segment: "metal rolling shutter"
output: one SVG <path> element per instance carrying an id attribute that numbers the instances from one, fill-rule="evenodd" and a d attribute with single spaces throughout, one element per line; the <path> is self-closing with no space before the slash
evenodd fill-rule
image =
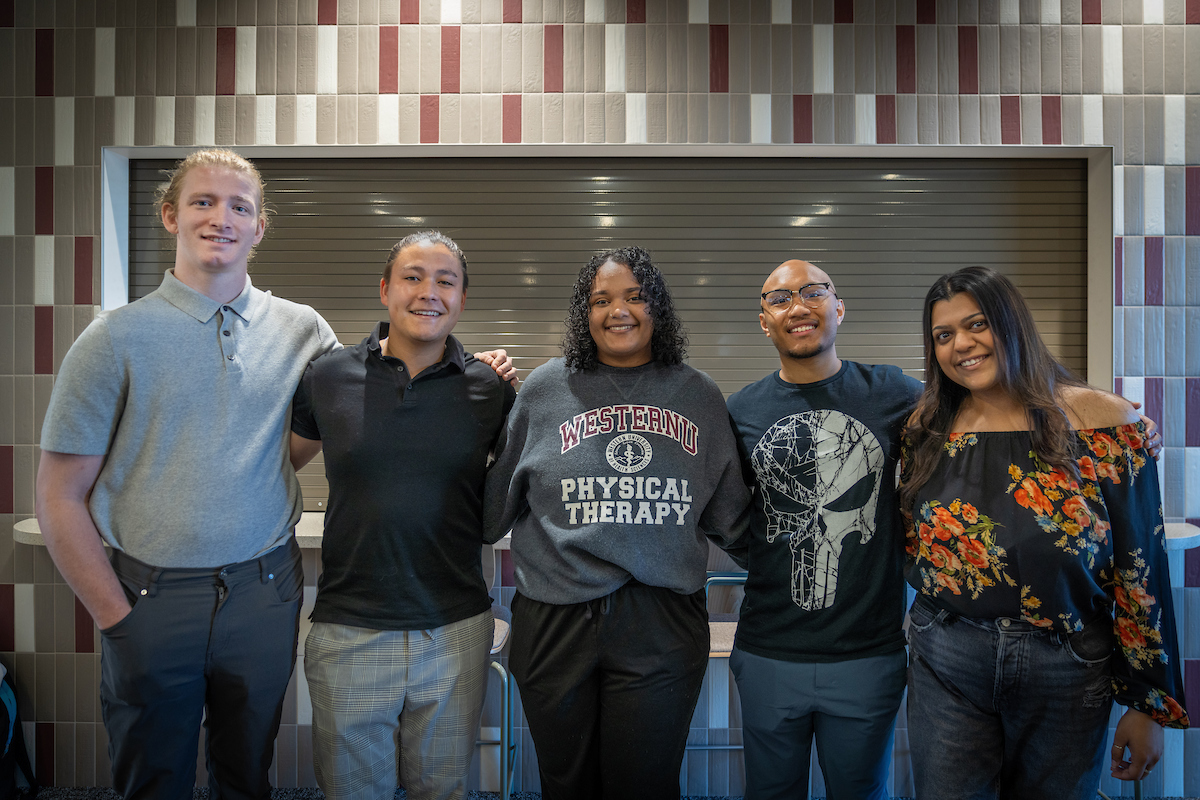
<path id="1" fill-rule="evenodd" d="M 383 260 L 394 241 L 415 230 L 436 228 L 459 241 L 471 265 L 468 303 L 455 333 L 469 350 L 505 347 L 523 374 L 559 353 L 561 325 L 574 276 L 595 250 L 635 243 L 647 247 L 666 275 L 690 336 L 690 364 L 711 374 L 727 394 L 779 367 L 776 353 L 758 327 L 758 295 L 766 275 L 781 261 L 802 256 L 830 272 L 848 309 L 838 340 L 838 356 L 866 362 L 897 364 L 919 379 L 922 365 L 919 314 L 924 293 L 937 276 L 967 264 L 985 264 L 1006 273 L 1021 287 L 1053 352 L 1082 375 L 1086 365 L 1086 162 L 1076 159 L 565 158 L 287 159 L 258 159 L 274 211 L 268 232 L 250 266 L 255 285 L 320 310 L 345 344 L 359 341 L 384 314 L 377 290 Z M 173 245 L 153 211 L 152 193 L 170 162 L 145 160 L 131 163 L 130 299 L 152 292 L 173 260 Z M 322 510 L 326 489 L 319 464 L 302 473 L 308 510 Z"/>

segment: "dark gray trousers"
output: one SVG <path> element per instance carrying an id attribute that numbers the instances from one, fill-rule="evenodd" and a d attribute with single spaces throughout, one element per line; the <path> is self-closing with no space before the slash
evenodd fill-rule
<path id="1" fill-rule="evenodd" d="M 255 560 L 212 569 L 160 569 L 115 551 L 111 560 L 134 610 L 114 626 L 102 631 L 101 704 L 108 736 L 114 788 L 126 798 L 191 799 L 196 776 L 199 729 L 203 717 L 210 797 L 234 800 L 269 798 L 268 774 L 284 696 L 295 662 L 303 579 L 300 551 L 293 540 Z"/>

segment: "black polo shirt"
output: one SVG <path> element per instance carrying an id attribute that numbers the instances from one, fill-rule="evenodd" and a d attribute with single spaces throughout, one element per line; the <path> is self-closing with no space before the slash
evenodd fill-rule
<path id="1" fill-rule="evenodd" d="M 322 440 L 329 495 L 322 549 L 323 564 L 313 620 L 384 630 L 431 629 L 487 611 L 490 605 L 480 566 L 484 480 L 490 455 L 516 394 L 510 385 L 501 381 L 490 367 L 465 354 L 459 341 L 449 336 L 442 360 L 412 379 L 402 361 L 381 354 L 379 341 L 388 335 L 388 322 L 381 322 L 361 344 L 319 357 L 307 369 L 294 396 L 292 431 L 305 438 Z"/>

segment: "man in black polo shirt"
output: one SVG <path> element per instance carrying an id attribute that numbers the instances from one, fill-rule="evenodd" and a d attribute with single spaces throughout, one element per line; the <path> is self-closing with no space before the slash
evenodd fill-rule
<path id="1" fill-rule="evenodd" d="M 303 662 L 312 700 L 315 773 L 328 798 L 390 798 L 397 786 L 397 766 L 409 798 L 463 798 L 482 706 L 493 623 L 480 563 L 482 499 L 487 460 L 516 394 L 490 367 L 467 354 L 451 333 L 465 304 L 467 261 L 454 241 L 435 231 L 411 234 L 392 249 L 379 288 L 389 316 L 359 345 L 316 359 L 304 374 L 293 401 L 292 463 L 302 466 L 323 448 L 330 491 L 322 550 L 323 569 Z"/>

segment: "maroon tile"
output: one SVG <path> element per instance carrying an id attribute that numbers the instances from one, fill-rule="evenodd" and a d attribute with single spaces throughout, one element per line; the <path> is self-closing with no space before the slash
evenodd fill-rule
<path id="1" fill-rule="evenodd" d="M 54 733 L 55 727 L 53 722 L 35 722 L 35 744 L 36 754 L 34 768 L 37 781 L 43 786 L 54 786 L 54 776 L 55 758 Z"/>
<path id="2" fill-rule="evenodd" d="M 398 94 L 398 26 L 380 26 L 379 55 L 379 93 L 384 94 Z"/>
<path id="3" fill-rule="evenodd" d="M 503 0 L 502 22 L 507 23 L 522 23 L 522 0 Z"/>
<path id="4" fill-rule="evenodd" d="M 1185 173 L 1186 213 L 1185 230 L 1187 235 L 1200 235 L 1200 167 L 1187 167 Z"/>
<path id="5" fill-rule="evenodd" d="M 1184 690 L 1189 717 L 1194 718 L 1196 713 L 1200 713 L 1200 659 L 1184 659 Z"/>
<path id="6" fill-rule="evenodd" d="M 1114 392 L 1118 395 L 1123 395 L 1123 377 L 1114 377 Z"/>
<path id="7" fill-rule="evenodd" d="M 39 235 L 52 235 L 54 231 L 54 167 L 48 166 L 37 166 L 35 170 L 35 190 L 34 203 L 35 233 Z"/>
<path id="8" fill-rule="evenodd" d="M 236 38 L 236 27 L 223 27 L 216 30 L 216 86 L 215 90 L 217 95 L 235 95 Z"/>
<path id="9" fill-rule="evenodd" d="M 503 95 L 502 100 L 502 142 L 507 143 L 520 143 L 522 139 L 522 108 L 521 95 Z"/>
<path id="10" fill-rule="evenodd" d="M 710 67 L 710 92 L 729 92 L 729 25 L 709 25 Z"/>
<path id="11" fill-rule="evenodd" d="M 1041 100 L 1042 134 L 1042 145 L 1058 145 L 1062 144 L 1061 103 L 1061 97 L 1057 95 L 1043 96 Z"/>
<path id="12" fill-rule="evenodd" d="M 793 95 L 793 137 L 795 143 L 813 143 L 813 95 Z"/>
<path id="13" fill-rule="evenodd" d="M 337 0 L 318 0 L 317 17 L 317 23 L 320 25 L 336 25 L 338 16 L 337 7 Z"/>
<path id="14" fill-rule="evenodd" d="M 854 21 L 854 15 L 853 11 L 854 5 L 854 0 L 834 0 L 834 24 L 852 24 Z"/>
<path id="15" fill-rule="evenodd" d="M 74 240 L 74 304 L 84 305 L 93 304 L 93 238 L 89 236 L 77 236 Z"/>
<path id="16" fill-rule="evenodd" d="M 34 374 L 53 374 L 54 338 L 53 306 L 34 306 Z"/>
<path id="17" fill-rule="evenodd" d="M 0 589 L 0 651 L 7 652 L 15 652 L 15 590 L 13 584 L 1 584 Z M 11 452 L 12 448 L 6 448 Z"/>
<path id="18" fill-rule="evenodd" d="M 1081 17 L 1083 24 L 1101 24 L 1102 18 L 1102 0 L 1082 0 Z"/>
<path id="19" fill-rule="evenodd" d="M 958 27 L 958 66 L 959 94 L 978 94 L 978 30 L 976 26 L 968 26 L 964 25 Z"/>
<path id="20" fill-rule="evenodd" d="M 1164 379 L 1160 377 L 1146 377 L 1144 387 L 1144 402 L 1141 411 L 1144 415 L 1157 422 L 1162 420 L 1164 397 Z"/>
<path id="21" fill-rule="evenodd" d="M 460 93 L 460 81 L 461 27 L 452 25 L 443 25 L 441 29 L 441 93 Z"/>
<path id="22" fill-rule="evenodd" d="M 511 554 L 511 550 L 501 550 L 501 573 L 500 578 L 502 587 L 511 587 L 515 586 L 515 576 L 514 563 Z"/>
<path id="23" fill-rule="evenodd" d="M 74 628 L 75 638 L 75 653 L 94 653 L 95 626 L 93 620 L 81 601 L 76 596 L 75 601 Z"/>
<path id="24" fill-rule="evenodd" d="M 893 144 L 897 142 L 896 107 L 896 95 L 876 95 L 876 120 L 877 124 L 876 139 L 877 143 Z"/>
<path id="25" fill-rule="evenodd" d="M 1115 237 L 1114 242 L 1114 305 L 1119 306 L 1123 305 L 1123 237 Z"/>
<path id="26" fill-rule="evenodd" d="M 916 90 L 916 77 L 915 26 L 909 25 L 896 25 L 896 79 L 897 93 L 913 94 Z"/>
<path id="27" fill-rule="evenodd" d="M 14 447 L 10 445 L 0 445 L 0 514 L 14 514 Z M 14 648 L 7 648 L 8 652 Z"/>
<path id="28" fill-rule="evenodd" d="M 1164 237 L 1145 237 L 1144 247 L 1145 277 L 1144 283 L 1145 297 L 1145 305 L 1155 305 L 1160 306 L 1164 304 Z"/>
<path id="29" fill-rule="evenodd" d="M 544 66 L 543 91 L 549 93 L 553 92 L 562 93 L 564 84 L 563 73 L 563 25 L 545 25 L 543 34 L 544 42 L 544 55 L 543 62 Z"/>
<path id="30" fill-rule="evenodd" d="M 35 33 L 35 96 L 50 97 L 54 96 L 54 29 L 38 29 Z"/>
<path id="31" fill-rule="evenodd" d="M 646 0 L 627 0 L 626 5 L 626 23 L 646 23 Z"/>
<path id="32" fill-rule="evenodd" d="M 420 106 L 420 137 L 421 143 L 438 143 L 440 131 L 440 110 L 439 95 L 422 95 Z"/>
<path id="33" fill-rule="evenodd" d="M 917 24 L 937 24 L 936 13 L 937 0 L 917 0 Z"/>
<path id="34" fill-rule="evenodd" d="M 1001 96 L 1001 136 L 1002 144 L 1021 144 L 1021 129 L 1020 96 Z"/>
<path id="35" fill-rule="evenodd" d="M 0 0 L 0 27 L 7 28 L 11 28 L 15 27 L 15 0 Z"/>
<path id="36" fill-rule="evenodd" d="M 1185 380 L 1185 387 L 1187 426 L 1185 442 L 1185 446 L 1192 447 L 1200 446 L 1200 378 L 1190 377 Z"/>
<path id="37" fill-rule="evenodd" d="M 419 0 L 401 0 L 400 7 L 400 24 L 419 24 L 420 20 L 420 4 Z"/>
<path id="38" fill-rule="evenodd" d="M 1200 548 L 1193 548 L 1185 551 L 1185 564 L 1184 585 L 1187 587 L 1200 587 Z M 1187 521 L 1195 524 L 1191 519 Z"/>
<path id="39" fill-rule="evenodd" d="M 1186 24 L 1200 24 L 1200 0 L 1187 0 L 1186 7 L 1186 15 L 1185 20 Z"/>

